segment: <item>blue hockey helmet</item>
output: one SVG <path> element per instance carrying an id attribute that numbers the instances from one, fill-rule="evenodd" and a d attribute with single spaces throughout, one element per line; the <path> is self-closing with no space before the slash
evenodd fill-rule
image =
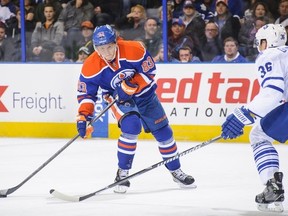
<path id="1" fill-rule="evenodd" d="M 94 47 L 116 42 L 116 34 L 114 30 L 113 30 L 111 26 L 106 24 L 106 25 L 99 26 L 95 28 L 93 35 L 93 43 Z"/>

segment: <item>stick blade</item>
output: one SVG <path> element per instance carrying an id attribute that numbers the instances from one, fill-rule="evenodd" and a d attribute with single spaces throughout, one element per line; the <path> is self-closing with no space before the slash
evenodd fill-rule
<path id="1" fill-rule="evenodd" d="M 51 189 L 50 192 L 50 194 L 56 198 L 66 201 L 73 202 L 80 202 L 80 197 L 78 196 L 73 196 L 67 195 L 58 191 L 54 189 Z"/>
<path id="2" fill-rule="evenodd" d="M 0 198 L 6 198 L 8 194 L 8 189 L 4 190 L 0 190 Z"/>

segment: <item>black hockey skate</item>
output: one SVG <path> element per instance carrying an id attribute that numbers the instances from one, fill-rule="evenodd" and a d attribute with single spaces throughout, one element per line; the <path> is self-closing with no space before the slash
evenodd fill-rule
<path id="1" fill-rule="evenodd" d="M 194 184 L 193 184 L 195 180 L 192 176 L 185 174 L 180 168 L 176 170 L 171 172 L 172 176 L 173 176 L 173 180 L 182 188 L 194 188 L 198 187 Z"/>
<path id="2" fill-rule="evenodd" d="M 255 201 L 256 201 L 258 210 L 268 212 L 283 212 L 284 210 L 282 203 L 284 200 L 284 191 L 282 183 L 283 176 L 283 172 L 275 172 L 274 174 L 274 178 L 267 181 L 266 187 L 263 192 L 257 195 L 256 194 Z"/>
<path id="3" fill-rule="evenodd" d="M 126 181 L 122 183 L 116 186 L 115 185 L 114 192 L 117 193 L 126 193 L 126 192 L 130 186 L 130 182 L 128 181 Z M 124 170 L 119 168 L 116 174 L 115 182 L 120 181 L 122 179 L 126 178 L 129 174 L 129 170 Z"/>

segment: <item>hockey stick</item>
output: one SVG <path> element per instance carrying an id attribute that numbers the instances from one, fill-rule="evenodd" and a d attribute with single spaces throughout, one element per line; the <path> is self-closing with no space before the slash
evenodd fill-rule
<path id="1" fill-rule="evenodd" d="M 79 202 L 85 200 L 98 194 L 108 189 L 115 187 L 115 186 L 120 184 L 135 177 L 145 173 L 156 168 L 166 164 L 178 158 L 196 150 L 208 145 L 222 138 L 221 136 L 217 136 L 217 137 L 211 139 L 195 146 L 188 149 L 172 157 L 166 159 L 155 164 L 151 166 L 141 170 L 119 181 L 113 183 L 101 189 L 91 193 L 84 195 L 79 196 L 67 195 L 60 192 L 54 189 L 50 189 L 50 194 L 59 199 L 66 201 L 75 202 Z"/>
<path id="2" fill-rule="evenodd" d="M 8 189 L 0 190 L 0 198 L 3 198 L 10 194 L 14 192 L 18 189 L 24 184 L 41 170 L 49 163 L 55 158 L 62 152 L 78 138 L 81 136 L 78 134 L 68 142 L 60 149 L 45 162 L 37 169 L 32 173 L 25 179 L 22 182 L 15 186 Z M 117 100 L 118 99 L 115 99 L 110 103 L 99 113 L 97 117 L 93 118 L 91 122 L 88 124 L 90 125 L 97 121 L 100 117 L 104 115 L 104 113 L 112 107 Z"/>

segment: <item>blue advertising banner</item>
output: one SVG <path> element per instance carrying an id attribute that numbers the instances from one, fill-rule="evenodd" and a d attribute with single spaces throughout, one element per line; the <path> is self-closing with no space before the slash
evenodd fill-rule
<path id="1" fill-rule="evenodd" d="M 102 115 L 97 121 L 93 123 L 94 130 L 92 134 L 91 133 L 92 137 L 96 137 L 107 138 L 108 136 L 108 112 L 110 111 L 108 111 Z M 94 110 L 94 116 L 98 116 L 100 112 L 101 112 L 106 105 L 106 104 L 102 98 L 102 92 L 100 89 L 98 92 L 98 99 L 96 102 Z"/>

